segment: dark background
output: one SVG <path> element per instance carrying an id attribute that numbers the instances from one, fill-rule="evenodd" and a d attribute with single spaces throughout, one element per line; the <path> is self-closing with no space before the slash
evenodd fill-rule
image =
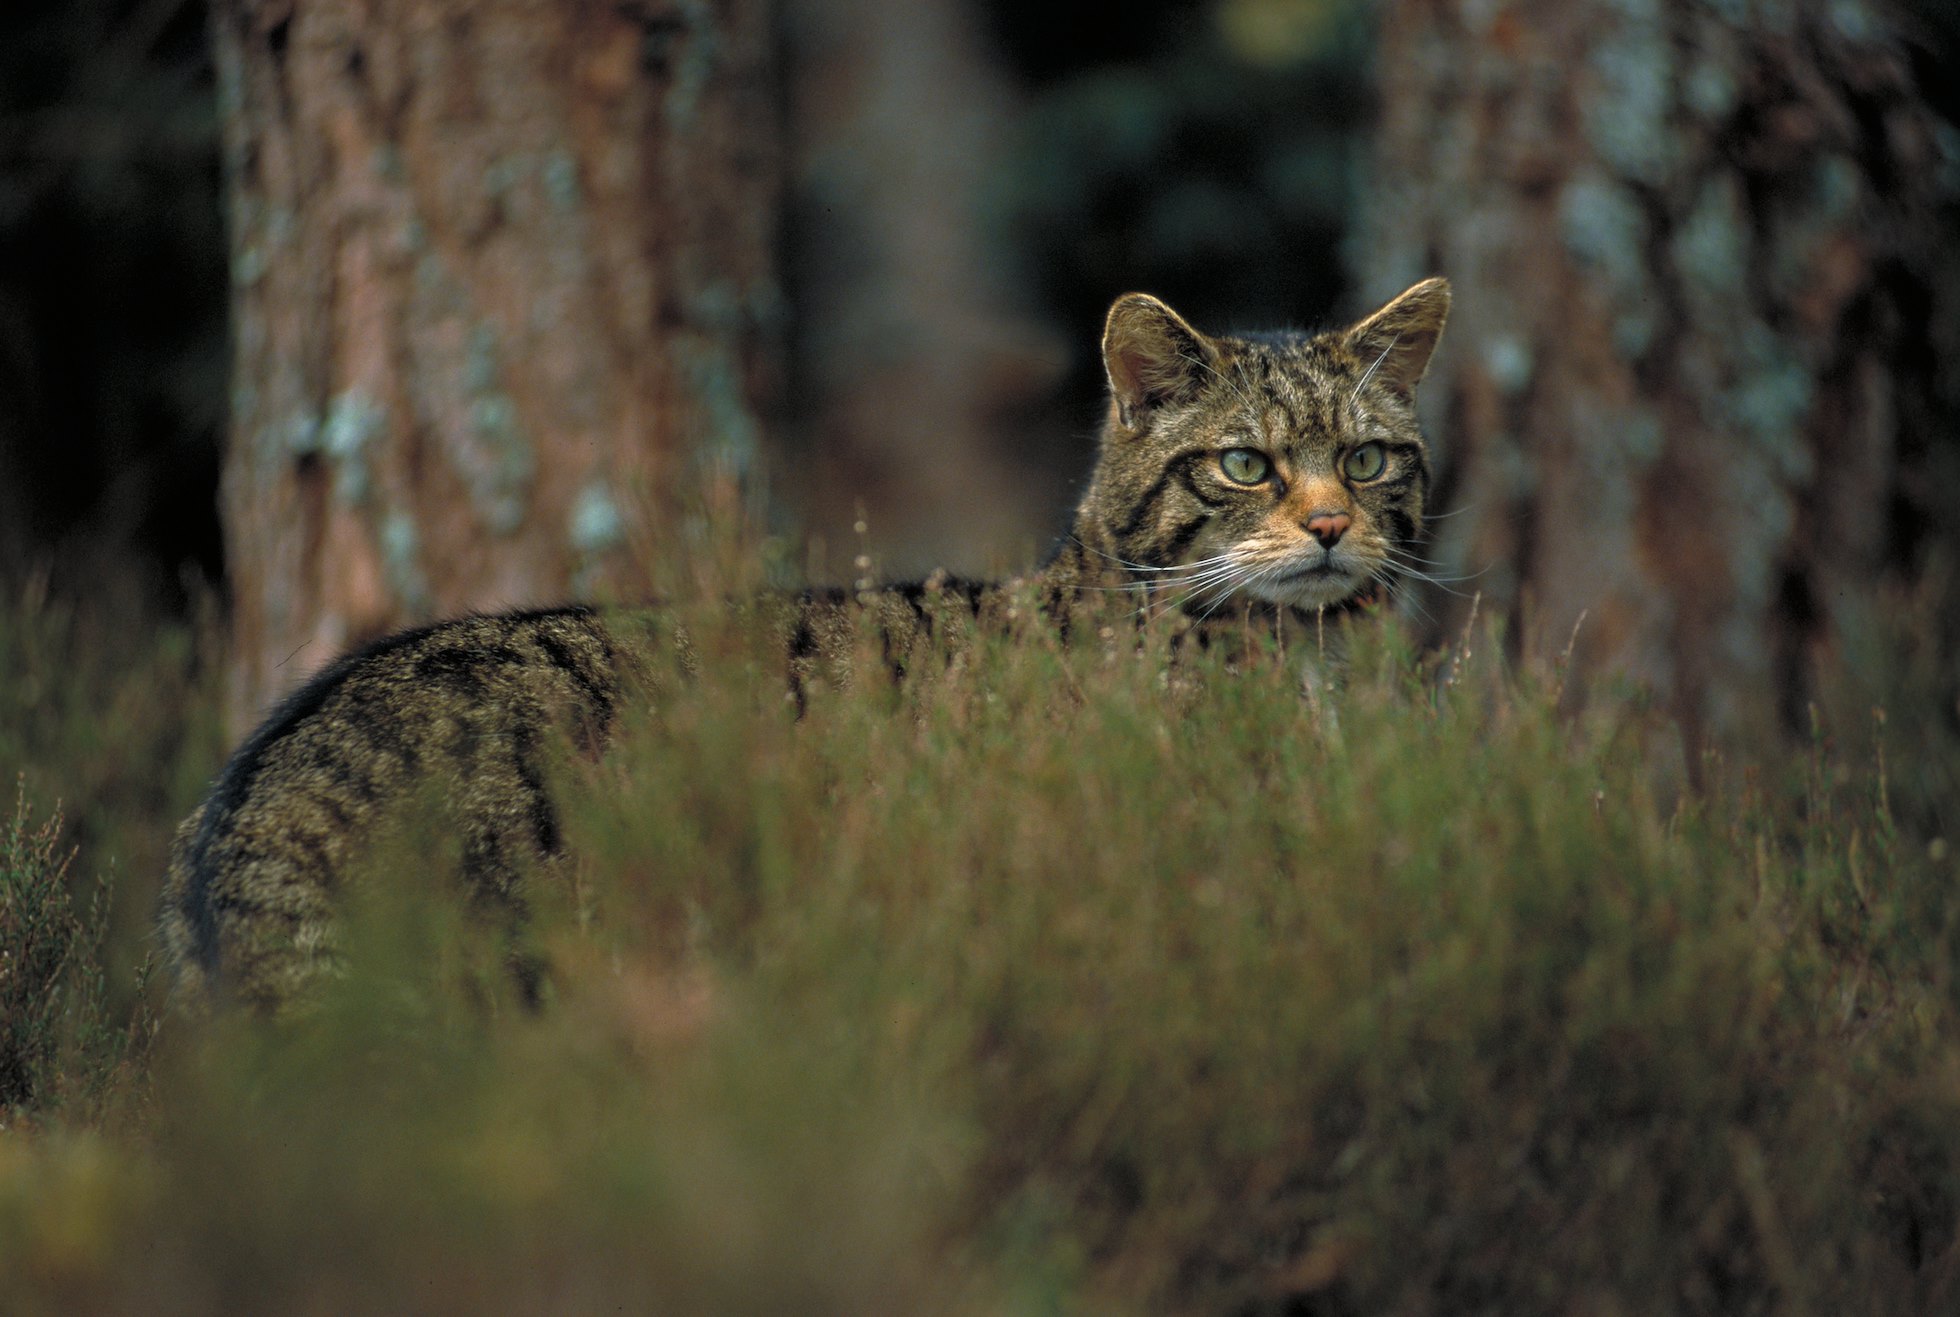
<path id="1" fill-rule="evenodd" d="M 0 8 L 0 567 L 51 570 L 58 589 L 94 588 L 111 572 L 177 608 L 224 578 L 215 496 L 226 407 L 227 287 L 215 84 L 203 5 L 195 0 L 30 0 Z M 1008 461 L 1027 466 L 1031 500 L 1060 503 L 1099 413 L 1100 372 L 1092 348 L 1101 313 L 1115 292 L 1144 286 L 1218 327 L 1287 323 L 1331 313 L 1346 291 L 1339 248 L 1369 116 L 1366 61 L 1370 34 L 1362 5 L 1308 6 L 1304 30 L 1233 38 L 1219 6 L 1137 2 L 1116 12 L 1099 6 L 1004 1 L 975 7 L 976 55 L 1010 90 L 1009 111 L 977 224 L 999 259 L 988 268 L 1000 298 L 1051 329 L 1067 359 L 1017 415 Z M 850 274 L 851 253 L 804 225 L 793 193 L 786 244 L 792 289 Z M 821 350 L 821 324 L 792 336 L 798 353 Z"/>
<path id="2" fill-rule="evenodd" d="M 215 494 L 226 407 L 226 273 L 215 82 L 199 0 L 16 0 L 0 9 L 0 571 L 46 570 L 60 589 L 96 589 L 113 574 L 176 609 L 223 583 Z M 988 270 L 1000 297 L 1046 327 L 1065 358 L 1022 409 L 1003 458 L 1028 470 L 1031 501 L 1061 505 L 1099 411 L 1093 332 L 1112 293 L 1137 286 L 1161 293 L 1201 323 L 1221 328 L 1294 323 L 1351 309 L 1342 250 L 1373 113 L 1370 8 L 1358 2 L 1076 5 L 1049 0 L 974 0 L 975 57 L 1011 90 L 1001 149 L 976 224 L 999 257 Z M 1924 87 L 1949 122 L 1960 115 L 1954 68 L 1960 20 L 1945 0 L 1908 5 Z M 792 192 L 785 246 L 792 291 L 850 274 L 851 253 L 837 249 Z M 800 325 L 792 340 L 799 355 L 821 351 L 822 325 Z"/>

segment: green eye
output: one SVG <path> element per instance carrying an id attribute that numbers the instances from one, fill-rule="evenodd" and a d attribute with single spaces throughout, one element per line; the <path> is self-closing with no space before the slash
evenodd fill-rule
<path id="1" fill-rule="evenodd" d="M 1343 462 L 1344 474 L 1351 480 L 1359 482 L 1371 481 L 1381 475 L 1386 465 L 1385 451 L 1379 443 L 1370 442 L 1357 447 L 1348 453 Z"/>
<path id="2" fill-rule="evenodd" d="M 1225 450 L 1220 456 L 1220 468 L 1228 478 L 1240 484 L 1255 485 L 1265 480 L 1270 470 L 1270 463 L 1266 456 L 1255 450 L 1239 448 Z"/>

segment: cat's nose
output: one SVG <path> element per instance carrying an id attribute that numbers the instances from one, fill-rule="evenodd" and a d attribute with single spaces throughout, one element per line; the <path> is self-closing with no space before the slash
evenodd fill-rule
<path id="1" fill-rule="evenodd" d="M 1305 529 L 1319 542 L 1323 549 L 1330 550 L 1336 545 L 1351 525 L 1351 518 L 1347 513 L 1322 510 L 1315 512 L 1305 523 Z"/>

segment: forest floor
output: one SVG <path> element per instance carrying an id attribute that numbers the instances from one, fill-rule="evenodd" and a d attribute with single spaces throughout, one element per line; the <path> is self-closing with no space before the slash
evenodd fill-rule
<path id="1" fill-rule="evenodd" d="M 535 876 L 533 945 L 553 966 L 544 1008 L 521 1007 L 493 942 L 446 890 L 441 840 L 397 839 L 350 884 L 346 975 L 296 1020 L 180 1019 L 168 1011 L 147 925 L 170 833 L 222 762 L 214 627 L 143 621 L 141 608 L 80 607 L 26 588 L 0 602 L 0 769 L 22 783 L 0 855 L 0 1309 L 11 1313 L 279 1311 L 533 1312 L 1906 1313 L 1960 1308 L 1960 725 L 1949 661 L 1914 638 L 1909 600 L 1874 662 L 1821 697 L 1808 743 L 1685 761 L 1671 722 L 1629 690 L 1563 691 L 1557 664 L 1508 663 L 1494 626 L 1425 661 L 1389 631 L 1361 639 L 1343 690 L 1309 702 L 1274 654 L 1168 656 L 1153 638 L 974 644 L 947 669 L 814 692 L 800 720 L 774 667 L 740 636 L 703 638 L 700 669 L 634 715 L 602 766 L 565 766 L 575 864 Z"/>

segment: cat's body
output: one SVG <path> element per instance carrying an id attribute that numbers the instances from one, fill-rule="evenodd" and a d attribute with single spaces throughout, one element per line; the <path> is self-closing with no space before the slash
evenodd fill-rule
<path id="1" fill-rule="evenodd" d="M 1009 598 L 1032 598 L 1050 624 L 1066 630 L 1077 609 L 1111 588 L 1135 589 L 1152 605 L 1204 618 L 1228 602 L 1287 622 L 1355 608 L 1412 574 L 1429 474 L 1412 398 L 1448 312 L 1448 285 L 1430 279 L 1344 332 L 1209 338 L 1157 301 L 1132 293 L 1112 307 L 1102 345 L 1113 396 L 1097 462 L 1069 535 L 1033 577 L 1000 585 L 938 581 L 866 591 L 806 591 L 761 602 L 793 688 L 850 648 L 866 623 L 882 637 L 885 662 L 897 673 L 931 637 L 937 609 L 956 608 L 987 627 L 1010 610 Z M 339 882 L 365 844 L 412 805 L 437 808 L 458 844 L 473 899 L 495 916 L 522 917 L 517 874 L 562 846 L 546 768 L 554 746 L 601 750 L 650 655 L 677 637 L 659 611 L 571 608 L 460 619 L 398 634 L 337 661 L 285 700 L 232 757 L 206 800 L 177 831 L 159 916 L 160 937 L 188 997 L 223 996 L 276 1010 L 331 966 Z"/>

